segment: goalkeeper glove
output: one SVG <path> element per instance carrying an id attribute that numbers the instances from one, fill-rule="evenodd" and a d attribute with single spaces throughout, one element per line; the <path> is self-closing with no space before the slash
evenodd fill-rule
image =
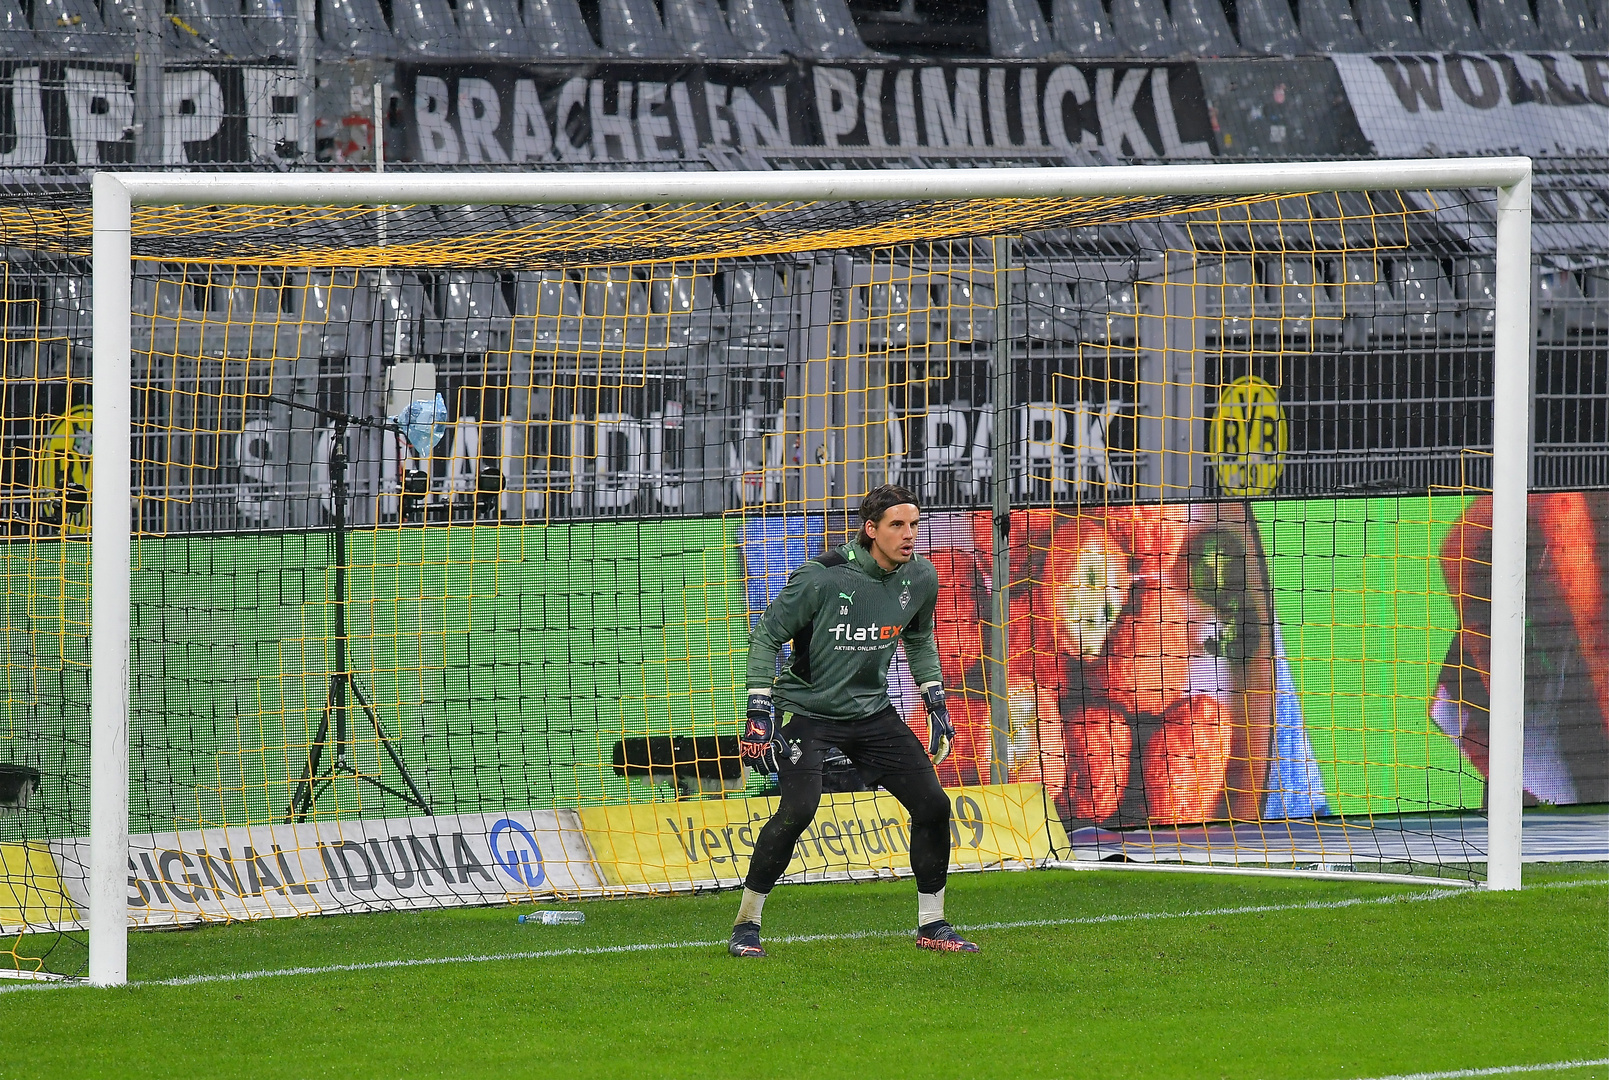
<path id="1" fill-rule="evenodd" d="M 942 763 L 950 752 L 955 736 L 955 729 L 947 709 L 942 683 L 933 682 L 924 685 L 921 692 L 922 699 L 928 715 L 929 733 L 927 752 L 935 765 Z"/>
<path id="2" fill-rule="evenodd" d="M 769 691 L 750 689 L 748 697 L 745 729 L 739 741 L 741 759 L 756 771 L 773 773 L 778 771 L 777 760 L 784 747 L 776 729 L 775 718 Z"/>

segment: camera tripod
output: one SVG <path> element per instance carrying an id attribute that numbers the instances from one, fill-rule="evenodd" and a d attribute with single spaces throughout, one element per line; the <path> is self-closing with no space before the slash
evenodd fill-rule
<path id="1" fill-rule="evenodd" d="M 351 776 L 432 816 L 431 807 L 410 773 L 372 702 L 366 697 L 350 667 L 349 642 L 346 618 L 348 601 L 347 482 L 347 430 L 349 425 L 392 431 L 401 431 L 394 423 L 365 419 L 284 398 L 268 397 L 271 402 L 312 412 L 333 421 L 333 437 L 328 459 L 333 508 L 330 543 L 334 575 L 333 621 L 335 656 L 318 730 L 309 748 L 306 765 L 287 810 L 286 823 L 301 822 L 312 812 L 319 794 L 329 789 L 337 776 Z M 395 767 L 405 790 L 358 771 L 352 763 L 349 696 L 372 728 L 381 748 Z M 322 765 L 326 748 L 333 749 L 333 756 L 327 768 Z"/>

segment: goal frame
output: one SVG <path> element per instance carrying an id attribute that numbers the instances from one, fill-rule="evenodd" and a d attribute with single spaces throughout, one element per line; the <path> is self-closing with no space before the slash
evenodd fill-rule
<path id="1" fill-rule="evenodd" d="M 1487 796 L 1489 890 L 1519 890 L 1523 773 L 1525 572 L 1531 411 L 1531 160 L 1518 157 L 1253 164 L 1194 164 L 1048 168 L 911 169 L 856 172 L 566 173 L 461 172 L 338 174 L 214 174 L 99 172 L 92 179 L 93 415 L 93 487 L 91 499 L 91 824 L 88 876 L 88 982 L 115 986 L 127 980 L 129 785 L 132 505 L 131 221 L 134 206 L 186 205 L 655 204 L 1302 194 L 1328 191 L 1496 189 L 1497 197 L 1493 410 L 1490 761 Z"/>

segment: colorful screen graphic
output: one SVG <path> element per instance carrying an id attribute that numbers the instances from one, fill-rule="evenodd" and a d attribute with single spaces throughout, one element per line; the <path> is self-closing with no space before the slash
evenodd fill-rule
<path id="1" fill-rule="evenodd" d="M 928 514 L 918 547 L 941 575 L 936 629 L 958 742 L 939 772 L 946 785 L 988 783 L 1001 750 L 1006 780 L 1040 782 L 1066 825 L 1109 827 L 1478 808 L 1484 801 L 1490 510 L 1487 500 L 1451 497 L 1202 503 L 1104 509 L 1074 514 L 1033 510 L 1012 514 L 1005 739 L 994 738 L 988 692 L 994 533 L 987 512 Z M 1526 760 L 1527 789 L 1536 799 L 1559 803 L 1609 800 L 1609 641 L 1604 605 L 1609 549 L 1609 496 L 1570 494 L 1532 497 Z M 841 522 L 817 516 L 755 520 L 745 528 L 744 552 L 753 618 L 801 561 L 847 533 Z M 914 726 L 926 724 L 910 675 L 896 658 L 890 692 Z"/>
<path id="2" fill-rule="evenodd" d="M 1524 768 L 1526 792 L 1537 801 L 1557 804 L 1609 802 L 1609 628 L 1606 624 L 1605 594 L 1609 586 L 1609 492 L 1533 494 L 1529 502 L 1526 643 L 1527 687 Z M 1471 503 L 1444 540 L 1439 552 L 1446 583 L 1458 613 L 1459 628 L 1447 652 L 1431 711 L 1434 720 L 1483 774 L 1488 772 L 1488 717 L 1490 669 L 1491 501 L 1486 496 Z"/>

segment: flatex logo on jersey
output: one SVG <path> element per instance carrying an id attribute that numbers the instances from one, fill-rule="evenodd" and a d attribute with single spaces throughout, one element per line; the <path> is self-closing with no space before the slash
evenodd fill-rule
<path id="1" fill-rule="evenodd" d="M 856 642 L 891 641 L 898 638 L 903 628 L 897 625 L 885 625 L 869 624 L 857 627 L 846 624 L 836 624 L 829 632 L 836 642 Z"/>

